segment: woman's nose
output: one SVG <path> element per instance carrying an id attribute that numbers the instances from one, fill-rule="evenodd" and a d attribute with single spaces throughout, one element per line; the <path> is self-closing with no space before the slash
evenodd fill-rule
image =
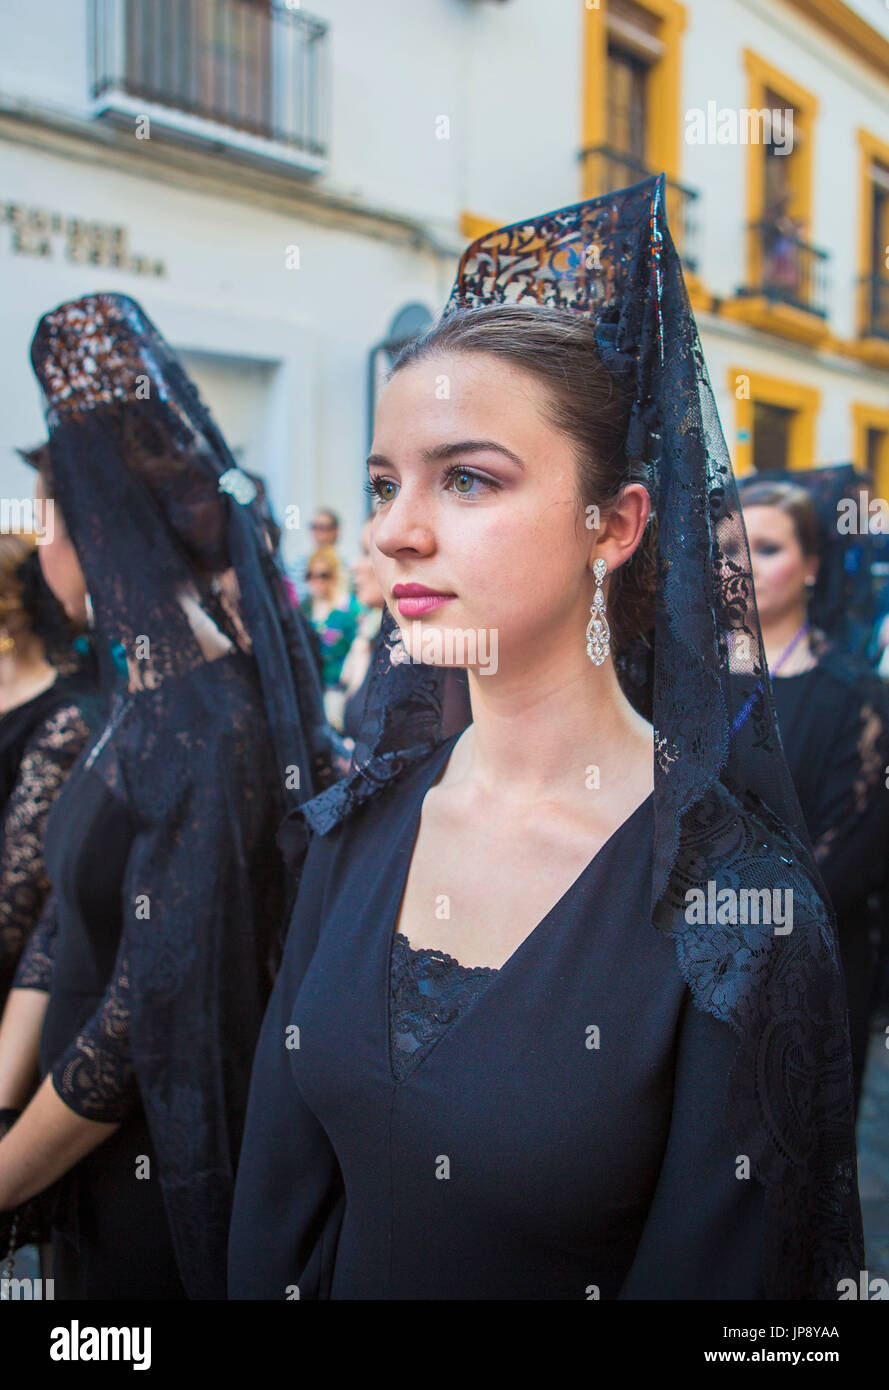
<path id="1" fill-rule="evenodd" d="M 431 521 L 429 500 L 417 490 L 403 485 L 397 495 L 375 519 L 374 542 L 377 548 L 390 557 L 405 549 L 411 549 L 425 553 L 435 545 Z"/>

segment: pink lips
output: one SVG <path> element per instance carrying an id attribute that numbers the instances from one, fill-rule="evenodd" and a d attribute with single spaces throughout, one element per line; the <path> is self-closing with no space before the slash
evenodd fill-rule
<path id="1" fill-rule="evenodd" d="M 393 595 L 397 600 L 397 607 L 400 615 L 404 617 L 419 617 L 451 601 L 456 596 L 449 594 L 443 594 L 429 589 L 422 585 L 413 583 L 394 585 Z"/>

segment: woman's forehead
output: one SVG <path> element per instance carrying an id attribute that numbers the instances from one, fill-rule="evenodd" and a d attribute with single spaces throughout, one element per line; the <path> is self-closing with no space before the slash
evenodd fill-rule
<path id="1" fill-rule="evenodd" d="M 518 437 L 552 432 L 552 427 L 544 416 L 545 388 L 530 373 L 485 353 L 451 355 L 409 364 L 395 373 L 383 391 L 376 413 L 372 452 L 385 455 L 390 447 L 433 448 L 451 439 L 492 438 L 509 447 Z"/>

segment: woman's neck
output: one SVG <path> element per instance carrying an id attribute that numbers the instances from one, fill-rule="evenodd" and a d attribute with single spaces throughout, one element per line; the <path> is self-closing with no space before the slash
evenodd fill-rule
<path id="1" fill-rule="evenodd" d="M 772 673 L 806 621 L 805 608 L 799 607 L 778 616 L 773 620 L 762 622 L 761 630 L 768 665 Z M 780 674 L 791 674 L 810 669 L 815 663 L 806 633 L 797 641 L 780 666 Z"/>
<path id="2" fill-rule="evenodd" d="M 620 688 L 612 662 L 593 668 L 581 643 L 580 657 L 558 668 L 544 661 L 530 677 L 527 669 L 487 676 L 470 670 L 469 679 L 473 721 L 454 750 L 448 774 L 460 780 L 467 777 L 489 796 L 510 804 L 539 808 L 542 801 L 588 800 L 591 791 L 619 792 L 633 806 L 652 791 L 654 783 L 653 727 L 634 710 Z"/>
<path id="3" fill-rule="evenodd" d="M 28 644 L 21 652 L 8 655 L 0 655 L 0 712 L 6 712 L 34 698 L 52 685 L 58 675 L 55 669 L 46 659 L 41 645 Z"/>

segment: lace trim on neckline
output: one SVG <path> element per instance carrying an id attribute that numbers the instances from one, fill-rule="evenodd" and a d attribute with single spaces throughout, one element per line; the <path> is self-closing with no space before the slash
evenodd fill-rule
<path id="1" fill-rule="evenodd" d="M 438 960 L 455 968 L 455 973 L 461 973 L 466 976 L 495 974 L 499 973 L 500 967 L 482 966 L 470 966 L 464 965 L 451 955 L 439 948 L 427 947 L 414 947 L 403 933 L 395 931 L 395 938 L 400 940 L 414 958 L 433 959 Z"/>

